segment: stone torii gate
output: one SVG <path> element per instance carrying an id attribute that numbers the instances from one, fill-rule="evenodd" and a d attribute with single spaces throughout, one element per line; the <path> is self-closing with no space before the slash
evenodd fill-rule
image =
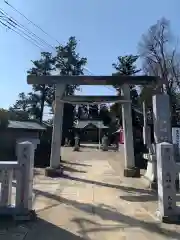
<path id="1" fill-rule="evenodd" d="M 76 103 L 79 104 L 86 102 L 97 103 L 118 101 L 118 102 L 122 103 L 122 112 L 124 135 L 124 147 L 125 163 L 124 176 L 129 177 L 135 177 L 140 175 L 140 170 L 135 168 L 134 151 L 133 138 L 132 121 L 131 108 L 130 89 L 129 85 L 146 85 L 151 84 L 157 81 L 157 78 L 150 76 L 56 76 L 42 76 L 28 75 L 27 78 L 27 84 L 56 84 L 55 97 L 55 108 L 53 128 L 52 139 L 51 153 L 50 162 L 50 167 L 46 169 L 46 176 L 57 176 L 61 174 L 60 168 L 61 154 L 62 127 L 63 119 L 63 110 L 64 102 L 68 102 L 74 104 Z M 121 90 L 121 96 L 65 96 L 66 85 L 75 85 L 122 85 Z"/>

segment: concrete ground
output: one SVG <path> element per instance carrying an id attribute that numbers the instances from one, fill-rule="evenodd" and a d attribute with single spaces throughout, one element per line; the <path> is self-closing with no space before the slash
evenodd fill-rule
<path id="1" fill-rule="evenodd" d="M 34 186 L 34 206 L 38 215 L 38 220 L 34 222 L 24 223 L 12 223 L 0 222 L 0 240 L 37 240 L 52 240 L 67 239 L 71 240 L 90 239 L 104 240 L 108 239 L 119 240 L 124 240 L 139 239 L 146 240 L 154 238 L 158 240 L 173 239 L 180 239 L 180 226 L 174 225 L 161 224 L 155 216 L 155 211 L 157 208 L 157 199 L 156 195 L 144 187 L 145 186 L 141 179 L 123 178 L 123 152 L 102 152 L 96 149 L 88 148 L 82 148 L 80 152 L 73 152 L 72 148 L 63 148 L 62 157 L 65 170 L 64 177 L 57 179 L 51 179 L 43 176 L 43 170 L 35 169 Z"/>

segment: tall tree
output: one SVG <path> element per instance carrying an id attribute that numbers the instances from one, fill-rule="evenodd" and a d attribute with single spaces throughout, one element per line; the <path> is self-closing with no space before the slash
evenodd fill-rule
<path id="1" fill-rule="evenodd" d="M 9 108 L 9 118 L 12 120 L 17 120 L 22 121 L 26 120 L 33 119 L 39 120 L 40 114 L 40 109 L 39 105 L 40 101 L 40 96 L 32 93 L 28 93 L 27 95 L 23 92 L 18 95 L 19 98 L 13 106 Z"/>
<path id="2" fill-rule="evenodd" d="M 110 112 L 106 104 L 102 104 L 100 107 L 99 117 L 101 121 L 102 120 L 104 124 L 105 125 L 109 125 L 111 121 L 111 119 Z"/>
<path id="3" fill-rule="evenodd" d="M 56 48 L 56 55 L 54 59 L 55 63 L 56 72 L 61 75 L 71 75 L 69 76 L 78 75 L 83 75 L 84 66 L 86 65 L 87 61 L 87 59 L 83 57 L 80 57 L 80 55 L 77 51 L 77 41 L 75 37 L 70 37 L 65 45 L 61 45 L 57 47 Z M 71 129 L 73 125 L 74 121 L 74 106 L 70 104 L 66 103 L 64 104 L 63 127 L 63 133 L 64 137 L 67 137 L 68 131 L 68 129 Z M 79 87 L 75 84 L 73 85 L 67 85 L 65 92 L 66 95 L 73 95 L 76 89 L 77 91 Z M 52 90 L 51 94 L 50 99 L 54 99 L 54 93 Z"/>
<path id="4" fill-rule="evenodd" d="M 89 112 L 88 117 L 89 119 L 98 120 L 99 118 L 99 109 L 98 104 L 90 104 L 89 107 Z"/>
<path id="5" fill-rule="evenodd" d="M 136 64 L 138 57 L 137 55 L 128 55 L 124 56 L 120 56 L 118 57 L 118 61 L 117 63 L 113 63 L 112 65 L 115 69 L 116 71 L 115 75 L 134 75 L 140 72 L 140 69 L 137 68 L 137 64 Z M 132 103 L 137 105 L 138 101 L 138 94 L 136 89 L 134 85 L 131 85 L 130 87 L 131 93 L 131 97 Z M 119 95 L 121 92 L 121 86 L 117 85 L 114 86 L 118 93 Z"/>
<path id="6" fill-rule="evenodd" d="M 24 92 L 20 92 L 22 93 L 19 93 L 18 98 L 19 98 L 13 106 L 12 108 L 15 110 L 21 110 L 25 112 L 27 112 L 29 108 L 29 99 L 25 93 Z"/>
<path id="7" fill-rule="evenodd" d="M 26 121 L 30 119 L 29 113 L 27 112 L 25 112 L 21 110 L 13 109 L 13 107 L 10 107 L 8 111 L 9 116 L 9 120 L 20 121 Z"/>
<path id="8" fill-rule="evenodd" d="M 37 105 L 36 108 L 33 108 L 34 110 L 36 109 L 36 115 L 38 110 L 39 117 L 39 121 L 42 122 L 43 116 L 44 108 L 46 101 L 49 105 L 50 101 L 50 93 L 53 92 L 53 86 L 51 85 L 39 84 L 41 85 L 33 85 L 33 92 L 34 92 L 31 96 L 31 100 L 32 102 L 39 97 L 39 111 Z M 53 63 L 54 65 L 54 60 L 51 53 L 47 52 L 43 52 L 41 53 L 41 57 L 39 60 L 33 61 L 32 62 L 34 66 L 28 71 L 28 74 L 39 76 L 47 75 L 51 75 L 51 73 L 54 69 Z"/>
<path id="9" fill-rule="evenodd" d="M 13 106 L 9 108 L 9 119 L 12 120 L 22 121 L 30 119 L 32 115 L 30 114 L 29 109 L 29 98 L 24 92 L 20 92 L 22 93 L 19 93 L 18 98 Z"/>
<path id="10" fill-rule="evenodd" d="M 143 70 L 145 74 L 159 77 L 158 85 L 143 88 L 141 96 L 143 100 L 147 98 L 148 105 L 151 105 L 151 99 L 152 95 L 156 92 L 160 92 L 165 91 L 169 94 L 172 107 L 174 102 L 174 95 L 177 89 L 179 89 L 180 83 L 180 61 L 179 54 L 177 51 L 177 45 L 172 35 L 170 26 L 170 22 L 164 18 L 158 20 L 156 24 L 152 25 L 148 30 L 143 36 L 139 44 L 139 49 L 140 57 L 142 61 Z"/>
<path id="11" fill-rule="evenodd" d="M 65 45 L 60 45 L 57 47 L 56 48 L 56 55 L 54 59 L 55 61 L 55 65 L 57 72 L 61 75 L 72 75 L 70 76 L 77 75 L 83 75 L 84 73 L 84 66 L 86 65 L 87 61 L 87 59 L 83 57 L 82 56 L 81 58 L 79 53 L 77 53 L 77 41 L 75 37 L 70 37 Z M 66 89 L 66 95 L 73 95 L 78 86 L 75 84 L 73 85 L 68 85 Z"/>
<path id="12" fill-rule="evenodd" d="M 137 68 L 137 64 L 136 64 L 138 57 L 137 55 L 127 55 L 125 56 L 119 56 L 118 59 L 117 63 L 113 63 L 112 65 L 115 69 L 116 71 L 115 75 L 134 75 L 141 71 Z M 120 119 L 121 119 L 121 105 L 118 103 L 116 103 L 111 106 L 111 111 L 114 116 L 115 116 L 114 120 L 116 121 L 116 117 Z M 130 87 L 130 91 L 132 103 L 134 105 L 138 105 L 138 93 L 136 88 L 135 85 L 131 85 Z M 121 85 L 116 85 L 114 86 L 120 96 L 121 92 Z"/>

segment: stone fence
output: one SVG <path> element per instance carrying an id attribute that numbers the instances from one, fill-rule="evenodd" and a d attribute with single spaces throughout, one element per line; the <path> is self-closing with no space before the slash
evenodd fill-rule
<path id="1" fill-rule="evenodd" d="M 36 215 L 34 213 L 32 210 L 32 200 L 33 178 L 34 154 L 34 147 L 32 143 L 28 142 L 22 142 L 17 144 L 17 161 L 13 161 L 9 162 L 5 161 L 0 163 L 1 176 L 2 182 L 1 180 L 0 199 L 0 216 L 11 216 L 17 219 L 23 220 L 27 220 Z M 16 183 L 16 191 L 15 206 L 12 206 L 12 201 L 11 203 L 12 195 L 13 173 L 17 173 L 14 175 Z"/>

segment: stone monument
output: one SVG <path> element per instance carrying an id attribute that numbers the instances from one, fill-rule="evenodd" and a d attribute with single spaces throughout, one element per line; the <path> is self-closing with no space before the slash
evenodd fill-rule
<path id="1" fill-rule="evenodd" d="M 165 142 L 172 143 L 172 136 L 171 123 L 170 119 L 171 119 L 170 113 L 170 109 L 169 96 L 166 94 L 156 94 L 158 95 L 154 95 L 152 100 L 153 102 L 153 114 L 154 134 L 154 138 L 155 142 L 154 146 L 151 144 L 149 144 L 149 148 L 148 161 L 147 170 L 145 174 L 145 177 L 149 180 L 151 189 L 157 189 L 157 159 L 156 146 L 158 143 Z M 146 134 L 146 145 L 150 140 L 150 135 L 149 138 L 146 132 Z M 148 129 L 146 124 L 146 131 Z"/>
<path id="2" fill-rule="evenodd" d="M 158 172 L 157 170 L 158 184 L 158 198 L 159 216 L 161 220 L 161 221 L 169 223 L 180 221 L 178 209 L 176 205 L 176 191 L 175 186 L 176 174 L 176 166 L 174 158 L 174 149 L 173 144 L 172 144 L 164 142 L 162 143 L 158 143 L 156 147 L 157 155 L 157 164 Z"/>

